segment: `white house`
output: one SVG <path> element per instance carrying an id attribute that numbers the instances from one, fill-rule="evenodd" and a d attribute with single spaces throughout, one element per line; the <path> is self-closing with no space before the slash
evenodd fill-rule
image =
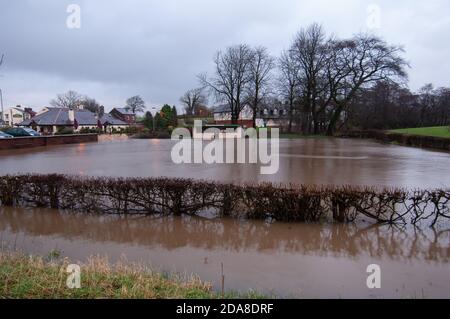
<path id="1" fill-rule="evenodd" d="M 214 107 L 214 120 L 216 124 L 232 124 L 232 115 L 230 106 L 227 104 Z M 237 124 L 248 127 L 253 127 L 253 110 L 247 105 L 241 110 Z"/>
<path id="2" fill-rule="evenodd" d="M 2 116 L 3 118 L 4 125 L 9 126 L 14 126 L 26 120 L 29 120 L 34 115 L 31 109 L 25 108 L 27 109 L 23 109 L 20 107 L 11 107 L 10 109 L 6 110 Z"/>
<path id="3" fill-rule="evenodd" d="M 45 108 L 35 116 L 18 124 L 20 126 L 30 127 L 43 134 L 53 134 L 63 129 L 70 129 L 76 132 L 78 132 L 83 129 L 102 129 L 106 132 L 112 132 L 113 129 L 122 130 L 130 126 L 129 124 L 124 122 L 119 119 L 115 118 L 111 114 L 106 114 L 100 118 L 94 113 L 88 110 L 81 109 L 79 110 L 73 110 L 66 108 Z"/>

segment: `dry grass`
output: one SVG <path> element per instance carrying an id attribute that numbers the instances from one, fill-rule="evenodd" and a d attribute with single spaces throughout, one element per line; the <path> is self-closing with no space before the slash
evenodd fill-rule
<path id="1" fill-rule="evenodd" d="M 178 298 L 214 298 L 218 296 L 211 289 L 211 285 L 201 281 L 196 277 L 184 278 L 156 273 L 144 266 L 133 264 L 119 263 L 111 265 L 106 258 L 92 257 L 85 264 L 81 264 L 81 289 L 68 289 L 66 283 L 68 275 L 66 270 L 71 261 L 67 259 L 61 259 L 50 256 L 46 258 L 20 255 L 20 254 L 1 252 L 0 257 L 0 298 L 24 298 L 28 299 L 41 298 L 55 298 L 59 299 L 70 298 L 113 298 L 132 299 L 136 298 L 155 299 Z"/>

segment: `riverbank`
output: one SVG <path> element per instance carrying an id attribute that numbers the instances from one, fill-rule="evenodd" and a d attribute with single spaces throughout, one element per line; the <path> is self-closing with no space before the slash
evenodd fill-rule
<path id="1" fill-rule="evenodd" d="M 345 138 L 350 138 L 373 139 L 385 143 L 389 143 L 421 148 L 433 149 L 437 150 L 450 151 L 450 138 L 446 137 L 440 137 L 428 135 L 427 130 L 423 131 L 421 135 L 412 135 L 407 133 L 407 131 L 403 132 L 372 130 L 351 130 L 353 131 L 342 132 L 336 135 L 336 137 Z"/>
<path id="2" fill-rule="evenodd" d="M 158 273 L 142 265 L 123 262 L 111 265 L 106 258 L 92 257 L 85 264 L 80 264 L 80 289 L 71 289 L 67 287 L 67 278 L 71 274 L 67 272 L 67 268 L 71 262 L 66 258 L 60 258 L 58 252 L 51 252 L 47 257 L 27 256 L 15 253 L 0 252 L 0 297 L 5 298 L 20 298 L 31 299 L 40 298 L 64 299 L 69 298 L 92 299 L 96 298 L 123 299 L 207 299 L 222 298 L 221 294 L 213 291 L 210 284 L 202 281 L 193 275 L 187 277 L 173 274 Z M 243 295 L 232 293 L 225 293 L 224 298 L 258 298 L 257 294 L 250 293 Z"/>
<path id="3" fill-rule="evenodd" d="M 446 138 L 450 139 L 450 127 L 445 126 L 441 126 L 439 127 L 429 127 L 417 128 L 413 128 L 394 130 L 393 130 L 389 132 L 395 133 L 424 136 L 429 136 L 442 138 Z"/>

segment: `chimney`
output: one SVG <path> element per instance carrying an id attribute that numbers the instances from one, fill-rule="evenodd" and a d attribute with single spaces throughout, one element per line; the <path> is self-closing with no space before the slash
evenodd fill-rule
<path id="1" fill-rule="evenodd" d="M 75 120 L 75 114 L 73 109 L 69 109 L 68 113 L 69 121 L 74 122 Z"/>

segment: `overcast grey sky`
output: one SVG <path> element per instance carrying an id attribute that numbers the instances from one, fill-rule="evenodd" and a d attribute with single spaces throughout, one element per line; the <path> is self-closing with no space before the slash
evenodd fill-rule
<path id="1" fill-rule="evenodd" d="M 6 56 L 4 65 L 0 69 L 0 86 L 3 90 L 6 107 L 19 104 L 39 109 L 44 106 L 57 94 L 71 89 L 95 98 L 108 109 L 124 105 L 127 98 L 133 95 L 141 95 L 149 107 L 166 103 L 179 105 L 178 99 L 186 90 L 197 86 L 196 74 L 212 70 L 212 59 L 216 51 L 230 45 L 241 43 L 266 46 L 274 56 L 288 46 L 297 30 L 313 22 L 322 23 L 327 32 L 346 38 L 357 32 L 375 32 L 391 43 L 404 45 L 406 52 L 405 57 L 410 63 L 410 87 L 414 90 L 431 81 L 437 86 L 450 86 L 450 2 L 446 0 L 412 1 L 300 0 L 136 0 L 73 0 L 69 1 L 53 0 L 0 0 L 0 49 Z M 69 4 L 78 4 L 81 9 L 81 29 L 67 29 L 66 21 L 69 15 L 66 11 Z M 369 28 L 373 12 L 370 8 L 373 3 L 380 8 L 380 28 Z"/>

